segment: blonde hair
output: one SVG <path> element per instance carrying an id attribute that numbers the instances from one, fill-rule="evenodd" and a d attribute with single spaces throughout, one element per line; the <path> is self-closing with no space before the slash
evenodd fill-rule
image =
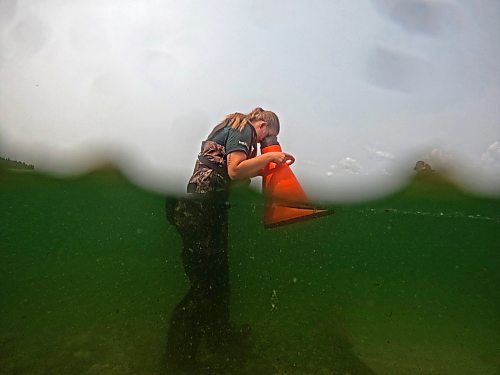
<path id="1" fill-rule="evenodd" d="M 231 127 L 240 131 L 242 131 L 245 126 L 248 122 L 248 117 L 242 113 L 236 112 L 235 113 L 227 115 L 224 119 L 223 121 L 226 125 L 230 125 Z"/>
<path id="2" fill-rule="evenodd" d="M 236 112 L 228 115 L 224 118 L 223 123 L 230 126 L 235 129 L 242 131 L 246 124 L 252 122 L 261 120 L 266 122 L 269 129 L 272 135 L 278 135 L 280 130 L 280 126 L 279 119 L 274 112 L 265 110 L 260 107 L 255 107 L 251 112 L 246 115 L 242 113 Z"/>

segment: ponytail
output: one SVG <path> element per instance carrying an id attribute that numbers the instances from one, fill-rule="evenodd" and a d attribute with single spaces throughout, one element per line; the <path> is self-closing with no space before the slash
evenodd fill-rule
<path id="1" fill-rule="evenodd" d="M 225 117 L 224 122 L 232 128 L 242 131 L 246 124 L 247 124 L 248 120 L 247 116 L 241 113 L 236 112 Z"/>

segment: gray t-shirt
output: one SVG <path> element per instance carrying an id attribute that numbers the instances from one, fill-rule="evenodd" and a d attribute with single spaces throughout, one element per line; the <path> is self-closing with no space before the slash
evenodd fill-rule
<path id="1" fill-rule="evenodd" d="M 209 140 L 211 140 L 225 146 L 226 155 L 232 152 L 237 151 L 242 151 L 246 153 L 247 157 L 251 157 L 252 151 L 256 147 L 254 137 L 253 135 L 254 131 L 250 124 L 246 124 L 244 128 L 240 131 L 229 126 L 226 126 L 215 133 Z"/>

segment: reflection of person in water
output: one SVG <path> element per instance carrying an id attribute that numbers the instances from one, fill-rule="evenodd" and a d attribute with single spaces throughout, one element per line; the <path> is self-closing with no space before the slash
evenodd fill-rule
<path id="1" fill-rule="evenodd" d="M 236 113 L 228 116 L 214 128 L 208 137 L 201 145 L 201 150 L 187 188 L 188 196 L 173 203 L 167 200 L 167 218 L 177 229 L 183 241 L 182 260 L 191 285 L 187 293 L 174 310 L 171 318 L 167 346 L 167 361 L 169 368 L 195 369 L 198 364 L 197 355 L 201 340 L 205 340 L 207 349 L 215 354 L 224 354 L 229 346 L 238 345 L 238 340 L 242 335 L 242 331 L 231 325 L 229 313 L 230 297 L 229 272 L 227 248 L 228 238 L 228 227 L 227 216 L 229 183 L 233 180 L 247 180 L 260 174 L 262 169 L 270 162 L 291 164 L 294 160 L 293 156 L 282 152 L 272 152 L 256 156 L 257 143 L 265 144 L 274 140 L 280 131 L 279 118 L 272 112 L 257 108 L 247 115 Z"/>

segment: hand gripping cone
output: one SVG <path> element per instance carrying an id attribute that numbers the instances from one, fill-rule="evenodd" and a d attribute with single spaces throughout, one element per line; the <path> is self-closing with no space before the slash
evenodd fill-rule
<path id="1" fill-rule="evenodd" d="M 266 199 L 264 217 L 264 227 L 270 228 L 330 214 L 332 211 L 316 208 L 311 206 L 303 189 L 288 164 L 277 165 L 274 163 L 269 163 L 263 171 L 263 191 Z M 261 151 L 262 154 L 275 151 L 282 152 L 281 147 L 275 138 L 274 141 L 267 145 L 263 144 Z"/>

